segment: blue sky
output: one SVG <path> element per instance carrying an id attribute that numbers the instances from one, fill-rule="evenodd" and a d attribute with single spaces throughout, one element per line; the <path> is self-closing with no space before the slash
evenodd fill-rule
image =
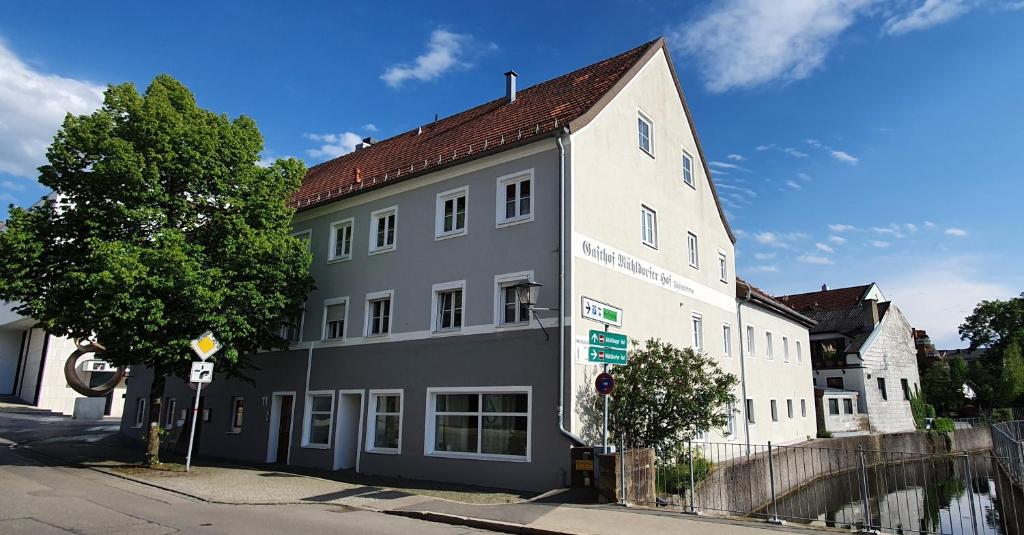
<path id="1" fill-rule="evenodd" d="M 266 138 L 265 157 L 297 156 L 312 164 L 347 151 L 360 136 L 387 137 L 501 95 L 504 70 L 516 68 L 522 88 L 630 48 L 659 35 L 667 36 L 711 166 L 738 237 L 738 273 L 776 295 L 876 281 L 918 328 L 927 329 L 941 346 L 960 346 L 955 327 L 979 299 L 1012 297 L 1024 290 L 1024 256 L 1020 207 L 1024 191 L 1024 0 L 722 0 L 701 4 L 657 1 L 575 2 L 526 4 L 450 3 L 365 4 L 332 2 L 269 2 L 79 3 L 37 0 L 7 6 L 0 27 L 0 218 L 9 203 L 26 206 L 43 194 L 34 172 L 64 112 L 86 113 L 97 106 L 104 84 L 132 81 L 143 88 L 155 74 L 168 73 L 184 81 L 207 109 L 255 117 Z"/>

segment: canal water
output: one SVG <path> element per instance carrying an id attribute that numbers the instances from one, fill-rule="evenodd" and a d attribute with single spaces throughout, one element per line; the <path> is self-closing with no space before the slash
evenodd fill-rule
<path id="1" fill-rule="evenodd" d="M 937 533 L 955 535 L 1024 535 L 1024 497 L 1019 490 L 1012 486 L 991 456 L 987 454 L 939 458 L 877 466 L 868 469 L 868 506 L 872 528 L 891 533 Z M 789 522 L 836 527 L 856 527 L 863 524 L 864 514 L 860 472 L 856 470 L 817 481 L 780 499 L 778 503 L 778 515 Z"/>

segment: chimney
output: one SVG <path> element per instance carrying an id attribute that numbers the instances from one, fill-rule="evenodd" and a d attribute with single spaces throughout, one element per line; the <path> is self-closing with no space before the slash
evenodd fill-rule
<path id="1" fill-rule="evenodd" d="M 828 291 L 829 289 L 827 284 L 825 283 L 824 282 L 821 286 L 821 291 Z"/>
<path id="2" fill-rule="evenodd" d="M 863 301 L 862 310 L 864 326 L 868 331 L 873 330 L 879 321 L 879 315 L 877 301 L 873 299 L 870 299 Z"/>
<path id="3" fill-rule="evenodd" d="M 509 102 L 515 102 L 517 94 L 516 83 L 518 75 L 513 69 L 505 73 L 506 81 L 506 100 Z"/>
<path id="4" fill-rule="evenodd" d="M 354 180 L 357 184 L 362 182 L 362 170 L 359 166 L 354 169 Z"/>

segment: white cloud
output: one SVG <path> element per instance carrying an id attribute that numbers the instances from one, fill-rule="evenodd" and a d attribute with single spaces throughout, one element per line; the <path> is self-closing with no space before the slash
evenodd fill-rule
<path id="1" fill-rule="evenodd" d="M 846 163 L 855 164 L 859 162 L 858 158 L 844 151 L 838 150 L 831 150 L 830 155 L 835 159 Z"/>
<path id="2" fill-rule="evenodd" d="M 742 161 L 746 158 L 739 154 L 735 154 L 731 154 L 727 155 L 727 158 L 734 161 Z"/>
<path id="3" fill-rule="evenodd" d="M 716 181 L 716 187 L 725 190 L 734 191 L 747 196 L 751 198 L 754 198 L 758 196 L 756 192 L 749 188 L 737 186 L 719 181 Z"/>
<path id="4" fill-rule="evenodd" d="M 697 20 L 689 20 L 668 34 L 672 45 L 694 60 L 700 70 L 706 86 L 711 92 L 722 92 L 737 88 L 749 88 L 776 80 L 797 80 L 805 78 L 823 66 L 825 60 L 841 34 L 854 23 L 856 17 L 874 0 L 792 0 L 785 2 L 768 2 L 757 0 L 726 0 L 705 11 Z"/>
<path id="5" fill-rule="evenodd" d="M 925 221 L 924 224 L 925 227 L 930 228 L 935 228 L 936 226 L 936 224 L 934 222 L 930 221 Z"/>
<path id="6" fill-rule="evenodd" d="M 916 225 L 912 223 L 906 223 L 905 222 L 904 227 L 908 232 L 912 234 L 917 232 L 918 229 Z"/>
<path id="7" fill-rule="evenodd" d="M 101 105 L 104 87 L 90 82 L 38 72 L 24 63 L 0 40 L 0 172 L 28 178 L 36 178 L 36 168 L 45 162 L 45 152 L 66 114 L 89 114 Z"/>
<path id="8" fill-rule="evenodd" d="M 801 185 L 792 180 L 786 180 L 786 185 L 792 189 L 797 190 L 803 189 Z"/>
<path id="9" fill-rule="evenodd" d="M 821 242 L 817 242 L 815 245 L 818 250 L 828 253 L 835 253 L 834 249 L 830 246 L 826 244 Z"/>
<path id="10" fill-rule="evenodd" d="M 362 129 L 368 132 L 374 133 L 378 131 L 378 127 L 373 123 L 368 123 L 364 125 L 363 125 Z"/>
<path id="11" fill-rule="evenodd" d="M 386 84 L 393 88 L 399 88 L 408 80 L 429 81 L 437 78 L 456 67 L 470 68 L 471 64 L 465 59 L 473 45 L 473 37 L 469 34 L 460 34 L 441 29 L 437 29 L 432 32 L 425 52 L 414 59 L 412 64 L 402 63 L 391 66 L 380 77 Z M 484 50 L 497 48 L 493 43 L 485 47 L 475 50 Z"/>
<path id="12" fill-rule="evenodd" d="M 787 147 L 780 149 L 783 152 L 797 158 L 806 158 L 808 155 L 805 153 L 797 150 L 790 147 Z"/>
<path id="13" fill-rule="evenodd" d="M 797 176 L 801 179 L 807 182 L 809 182 L 813 180 L 811 176 L 805 173 L 801 172 Z"/>
<path id="14" fill-rule="evenodd" d="M 974 6 L 966 0 L 925 0 L 921 5 L 911 11 L 894 16 L 886 20 L 883 26 L 883 33 L 890 35 L 899 35 L 914 31 L 923 30 L 952 20 L 970 11 Z"/>
<path id="15" fill-rule="evenodd" d="M 778 267 L 775 265 L 759 265 L 751 268 L 747 271 L 756 272 L 769 272 L 771 273 L 778 272 Z"/>
<path id="16" fill-rule="evenodd" d="M 773 144 L 765 144 L 759 145 L 755 147 L 755 151 L 763 151 L 771 149 L 775 147 L 776 146 L 773 142 Z"/>
<path id="17" fill-rule="evenodd" d="M 902 238 L 903 235 L 898 225 L 893 224 L 888 227 L 872 227 L 872 231 L 878 234 L 890 236 L 896 238 Z"/>
<path id="18" fill-rule="evenodd" d="M 834 243 L 838 245 L 842 245 L 846 243 L 847 239 L 840 236 L 832 235 L 828 237 L 828 241 Z"/>
<path id="19" fill-rule="evenodd" d="M 777 255 L 777 253 L 755 253 L 754 258 L 758 260 L 769 260 L 775 258 Z"/>
<path id="20" fill-rule="evenodd" d="M 792 232 L 784 233 L 768 231 L 764 231 L 753 234 L 754 240 L 761 244 L 784 249 L 792 249 L 792 243 L 803 240 L 807 238 L 807 234 L 800 232 Z"/>
<path id="21" fill-rule="evenodd" d="M 25 184 L 8 180 L 3 180 L 5 181 L 0 181 L 0 188 L 4 189 L 4 190 L 20 192 L 25 190 L 26 186 Z"/>
<path id="22" fill-rule="evenodd" d="M 361 142 L 362 138 L 358 135 L 352 132 L 345 132 L 338 134 L 304 134 L 303 137 L 319 143 L 319 147 L 307 150 L 307 154 L 314 158 L 334 158 L 352 152 L 357 144 Z"/>
<path id="23" fill-rule="evenodd" d="M 966 230 L 958 228 L 953 227 L 945 229 L 945 234 L 948 235 L 958 237 L 964 237 L 968 234 Z"/>
<path id="24" fill-rule="evenodd" d="M 870 242 L 870 243 L 873 247 L 880 248 L 885 248 L 890 247 L 891 243 L 886 241 L 880 240 L 875 240 Z"/>
<path id="25" fill-rule="evenodd" d="M 730 169 L 741 169 L 741 167 L 735 164 L 724 162 L 716 161 L 712 161 L 708 163 L 708 165 L 715 168 Z"/>
<path id="26" fill-rule="evenodd" d="M 797 261 L 804 263 L 820 265 L 831 265 L 835 263 L 829 258 L 823 256 L 811 254 L 804 254 L 797 257 Z"/>
<path id="27" fill-rule="evenodd" d="M 832 232 L 844 232 L 854 230 L 856 230 L 856 227 L 851 225 L 845 224 L 829 224 L 828 227 Z"/>

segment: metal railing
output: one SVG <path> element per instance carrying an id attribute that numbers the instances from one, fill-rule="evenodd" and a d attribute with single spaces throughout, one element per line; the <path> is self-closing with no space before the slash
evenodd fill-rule
<path id="1" fill-rule="evenodd" d="M 991 428 L 992 432 L 992 452 L 1009 478 L 1017 485 L 1024 485 L 1024 421 L 1012 421 L 993 424 Z"/>
<path id="2" fill-rule="evenodd" d="M 803 446 L 752 445 L 748 454 L 746 445 L 735 443 L 686 443 L 675 456 L 675 462 L 629 462 L 641 457 L 628 447 L 620 460 L 627 503 L 688 513 L 739 515 L 778 523 L 787 522 L 869 531 L 959 535 L 992 534 L 1024 534 L 1024 496 L 1016 485 L 1021 472 L 1012 475 L 1007 466 L 1023 467 L 1020 442 L 1014 441 L 1014 453 L 1002 450 L 941 455 L 927 453 Z M 944 435 L 935 435 L 935 440 L 945 440 Z"/>

